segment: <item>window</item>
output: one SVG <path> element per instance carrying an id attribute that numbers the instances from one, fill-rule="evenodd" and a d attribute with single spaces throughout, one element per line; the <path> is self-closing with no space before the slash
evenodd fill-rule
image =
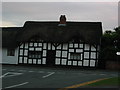
<path id="1" fill-rule="evenodd" d="M 7 49 L 7 56 L 15 56 L 15 49 Z"/>
<path id="2" fill-rule="evenodd" d="M 81 60 L 81 53 L 70 53 L 70 59 L 73 60 Z"/>
<path id="3" fill-rule="evenodd" d="M 34 59 L 41 58 L 41 52 L 39 51 L 29 51 L 28 57 Z"/>

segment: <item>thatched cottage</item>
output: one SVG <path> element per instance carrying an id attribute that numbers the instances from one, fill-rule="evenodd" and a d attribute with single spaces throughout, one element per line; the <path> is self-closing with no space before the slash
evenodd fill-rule
<path id="1" fill-rule="evenodd" d="M 96 67 L 98 63 L 98 58 L 100 47 L 100 40 L 102 33 L 102 27 L 101 22 L 80 22 L 66 21 L 66 16 L 62 15 L 61 14 L 60 21 L 44 21 L 40 22 L 36 21 L 26 21 L 23 27 L 3 27 L 2 30 L 2 63 L 5 64 L 30 64 L 49 65 L 60 65 L 77 66 L 84 67 L 82 66 L 91 67 Z"/>

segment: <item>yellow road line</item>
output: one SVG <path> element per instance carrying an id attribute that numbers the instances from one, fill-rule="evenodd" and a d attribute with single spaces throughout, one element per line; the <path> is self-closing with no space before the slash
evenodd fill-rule
<path id="1" fill-rule="evenodd" d="M 91 81 L 90 81 L 83 83 L 70 86 L 63 88 L 57 90 L 67 90 L 71 88 L 78 88 L 78 87 L 86 85 L 97 82 L 103 80 L 108 79 L 110 78 L 101 78 L 103 79 L 99 79 Z"/>

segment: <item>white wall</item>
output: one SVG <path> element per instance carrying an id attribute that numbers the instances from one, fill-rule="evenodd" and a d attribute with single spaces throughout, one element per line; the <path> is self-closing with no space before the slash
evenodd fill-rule
<path id="1" fill-rule="evenodd" d="M 7 56 L 7 48 L 2 48 L 2 63 L 5 64 L 18 64 L 18 48 L 15 49 L 15 56 Z"/>
<path id="2" fill-rule="evenodd" d="M 0 65 L 2 62 L 2 48 L 0 46 Z"/>

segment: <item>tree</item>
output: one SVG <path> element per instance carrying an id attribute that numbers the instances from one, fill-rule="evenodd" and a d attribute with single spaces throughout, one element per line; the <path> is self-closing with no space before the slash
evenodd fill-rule
<path id="1" fill-rule="evenodd" d="M 116 52 L 120 51 L 120 26 L 115 28 L 114 27 L 114 31 L 110 31 L 110 30 L 105 31 L 105 32 L 102 37 L 101 40 L 101 49 L 99 59 L 100 60 L 99 65 L 103 65 L 100 67 L 105 68 L 106 61 L 116 61 L 117 59 L 117 57 Z"/>

